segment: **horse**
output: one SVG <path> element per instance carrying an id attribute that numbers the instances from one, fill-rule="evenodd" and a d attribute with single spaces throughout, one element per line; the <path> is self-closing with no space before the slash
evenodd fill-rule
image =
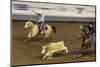
<path id="1" fill-rule="evenodd" d="M 83 39 L 84 44 L 83 47 L 86 48 L 90 48 L 91 50 L 92 44 L 92 38 L 91 40 L 92 37 L 90 33 L 86 28 L 83 32 L 83 37 L 84 41 Z"/>
<path id="2" fill-rule="evenodd" d="M 37 36 L 37 35 L 44 35 L 43 38 L 46 39 L 51 37 L 49 36 L 53 33 L 56 33 L 56 27 L 54 26 L 51 27 L 50 25 L 46 24 L 46 28 L 43 33 L 43 34 L 40 33 L 39 29 L 39 25 L 36 23 L 31 22 L 33 21 L 26 21 L 24 27 L 24 29 L 28 29 L 29 30 L 28 34 L 27 39 L 28 40 Z"/>

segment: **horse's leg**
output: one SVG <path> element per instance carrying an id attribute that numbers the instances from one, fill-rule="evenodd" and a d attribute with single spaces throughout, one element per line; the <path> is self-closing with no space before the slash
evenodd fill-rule
<path id="1" fill-rule="evenodd" d="M 32 37 L 31 33 L 28 33 L 28 35 L 27 39 L 24 40 L 24 42 L 25 42 L 29 41 Z"/>
<path id="2" fill-rule="evenodd" d="M 48 33 L 46 32 L 45 31 L 44 40 L 49 41 L 53 40 L 52 39 L 51 35 L 50 37 L 51 33 L 51 32 Z"/>
<path id="3" fill-rule="evenodd" d="M 49 25 L 45 26 L 48 28 L 44 31 L 44 40 L 50 41 L 51 40 L 53 39 L 49 36 L 51 35 L 53 31 L 51 27 L 52 26 L 47 26 Z"/>
<path id="4" fill-rule="evenodd" d="M 86 47 L 87 49 L 91 49 L 91 37 L 87 38 L 85 41 Z"/>
<path id="5" fill-rule="evenodd" d="M 65 49 L 65 53 L 68 53 L 68 50 L 66 46 Z"/>
<path id="6" fill-rule="evenodd" d="M 52 40 L 52 37 L 43 37 L 43 41 L 44 41 L 48 42 Z"/>
<path id="7" fill-rule="evenodd" d="M 88 49 L 91 50 L 92 50 L 92 42 L 91 35 L 87 40 L 86 42 L 87 46 Z"/>

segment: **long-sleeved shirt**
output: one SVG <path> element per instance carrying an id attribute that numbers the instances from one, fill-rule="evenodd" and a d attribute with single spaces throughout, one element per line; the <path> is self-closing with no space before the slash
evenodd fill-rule
<path id="1" fill-rule="evenodd" d="M 44 23 L 45 19 L 44 16 L 45 18 L 44 14 L 40 14 L 35 11 L 33 11 L 35 14 L 39 16 L 38 22 L 40 22 Z"/>
<path id="2" fill-rule="evenodd" d="M 44 20 L 44 15 L 42 13 L 40 16 L 39 14 L 39 18 L 38 22 L 40 22 L 44 23 L 45 19 Z"/>

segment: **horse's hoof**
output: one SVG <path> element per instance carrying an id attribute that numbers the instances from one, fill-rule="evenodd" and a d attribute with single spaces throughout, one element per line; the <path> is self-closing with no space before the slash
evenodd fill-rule
<path id="1" fill-rule="evenodd" d="M 80 55 L 74 55 L 73 54 L 72 59 L 74 59 L 78 58 L 82 56 L 82 54 L 78 54 Z"/>
<path id="2" fill-rule="evenodd" d="M 73 54 L 72 59 L 75 59 L 76 57 L 76 55 L 74 55 Z"/>
<path id="3" fill-rule="evenodd" d="M 40 59 L 43 60 L 45 60 L 45 58 Z"/>
<path id="4" fill-rule="evenodd" d="M 95 51 L 95 48 L 90 48 L 91 51 Z"/>
<path id="5" fill-rule="evenodd" d="M 78 58 L 82 56 L 82 54 L 80 54 L 77 56 Z"/>
<path id="6" fill-rule="evenodd" d="M 44 60 L 42 57 L 41 60 Z"/>
<path id="7" fill-rule="evenodd" d="M 29 41 L 25 40 L 24 39 L 24 43 L 27 43 Z"/>

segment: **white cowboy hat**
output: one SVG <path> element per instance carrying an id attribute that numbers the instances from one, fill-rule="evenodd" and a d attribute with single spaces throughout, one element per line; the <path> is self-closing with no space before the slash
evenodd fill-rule
<path id="1" fill-rule="evenodd" d="M 91 24 L 88 26 L 93 27 L 93 25 Z"/>
<path id="2" fill-rule="evenodd" d="M 80 27 L 80 29 L 83 29 L 83 24 L 81 24 Z"/>
<path id="3" fill-rule="evenodd" d="M 42 14 L 42 11 L 38 11 L 39 14 Z"/>

